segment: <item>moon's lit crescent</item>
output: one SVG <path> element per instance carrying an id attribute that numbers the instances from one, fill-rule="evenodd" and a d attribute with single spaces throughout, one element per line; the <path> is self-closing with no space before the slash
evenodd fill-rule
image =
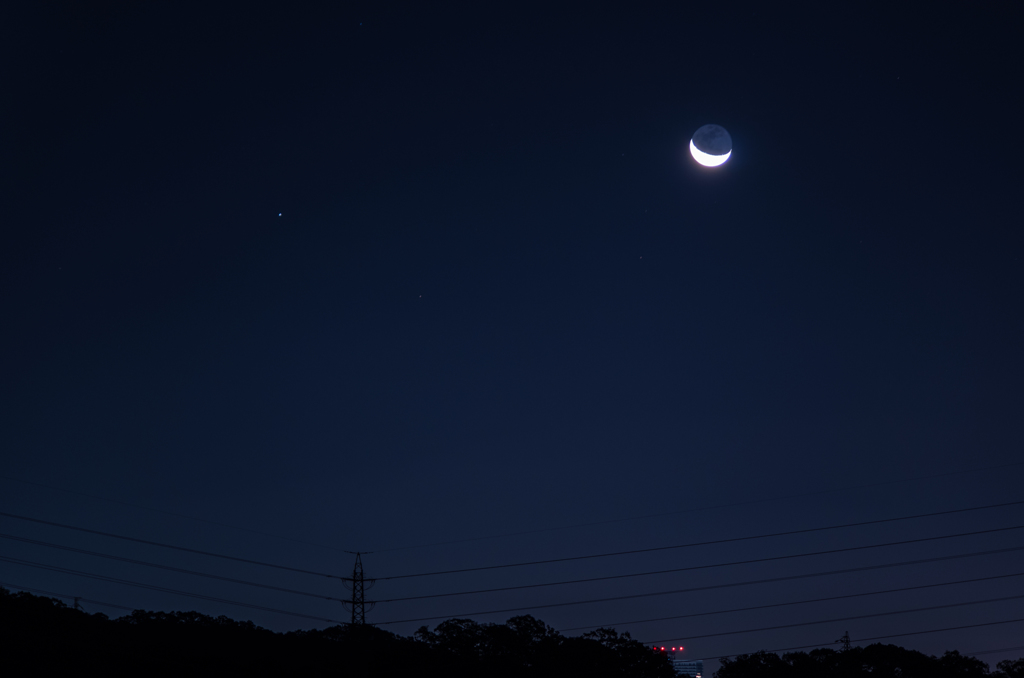
<path id="1" fill-rule="evenodd" d="M 699 150 L 691 138 L 690 145 L 690 152 L 694 159 L 700 164 L 709 167 L 713 167 L 718 166 L 726 162 L 731 157 L 731 150 L 723 155 L 712 155 Z"/>

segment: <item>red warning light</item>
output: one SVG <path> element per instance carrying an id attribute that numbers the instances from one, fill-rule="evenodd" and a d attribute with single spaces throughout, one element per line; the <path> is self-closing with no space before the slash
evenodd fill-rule
<path id="1" fill-rule="evenodd" d="M 666 649 L 663 647 L 661 647 L 661 650 L 663 651 Z"/>
<path id="2" fill-rule="evenodd" d="M 677 648 L 673 647 L 670 649 L 674 652 L 677 650 L 675 649 Z"/>

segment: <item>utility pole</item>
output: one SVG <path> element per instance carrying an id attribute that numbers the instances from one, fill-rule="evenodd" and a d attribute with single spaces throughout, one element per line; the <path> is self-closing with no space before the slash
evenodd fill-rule
<path id="1" fill-rule="evenodd" d="M 74 605 L 73 607 L 75 610 L 84 611 L 84 609 L 80 604 L 80 597 L 74 597 Z"/>
<path id="2" fill-rule="evenodd" d="M 834 642 L 843 644 L 842 645 L 841 651 L 845 652 L 851 650 L 851 640 L 847 630 L 842 637 Z"/>
<path id="3" fill-rule="evenodd" d="M 366 610 L 365 591 L 373 586 L 374 580 L 365 578 L 361 559 L 361 552 L 355 552 L 355 561 L 352 578 L 342 578 L 351 589 L 351 600 L 343 604 L 351 611 L 351 625 L 366 625 Z M 372 601 L 369 605 L 371 610 L 376 605 Z"/>

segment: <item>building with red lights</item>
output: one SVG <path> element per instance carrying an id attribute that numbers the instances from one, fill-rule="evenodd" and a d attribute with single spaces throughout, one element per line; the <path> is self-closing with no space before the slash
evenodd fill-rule
<path id="1" fill-rule="evenodd" d="M 703 668 L 703 660 L 693 660 L 685 659 L 681 656 L 684 650 L 684 647 L 654 647 L 655 651 L 661 652 L 667 655 L 678 676 L 687 676 L 690 678 L 702 678 Z"/>

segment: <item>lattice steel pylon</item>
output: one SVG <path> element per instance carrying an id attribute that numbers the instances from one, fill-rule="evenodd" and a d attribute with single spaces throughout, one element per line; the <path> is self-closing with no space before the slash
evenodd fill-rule
<path id="1" fill-rule="evenodd" d="M 851 639 L 847 630 L 842 637 L 834 642 L 838 643 L 842 645 L 841 651 L 849 651 L 851 648 Z"/>
<path id="2" fill-rule="evenodd" d="M 355 552 L 355 561 L 352 578 L 342 578 L 351 591 L 351 600 L 342 604 L 351 611 L 351 625 L 366 625 L 366 618 L 367 604 L 371 610 L 376 603 L 365 601 L 365 591 L 373 586 L 374 579 L 365 579 L 361 559 L 361 552 Z"/>

